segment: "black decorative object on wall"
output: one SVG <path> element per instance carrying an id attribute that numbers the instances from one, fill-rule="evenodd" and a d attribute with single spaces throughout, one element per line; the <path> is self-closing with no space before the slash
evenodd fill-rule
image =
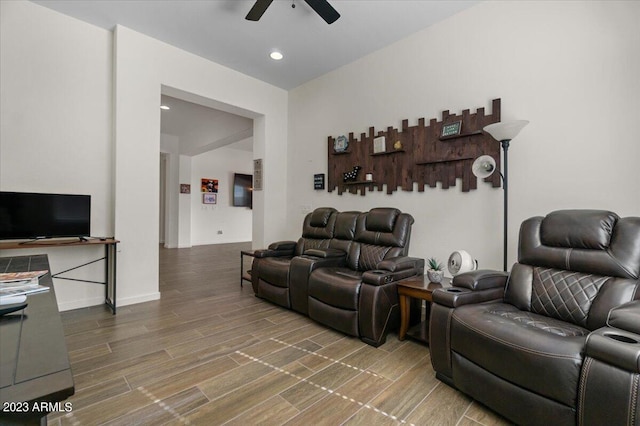
<path id="1" fill-rule="evenodd" d="M 357 176 L 359 172 L 362 168 L 361 166 L 354 166 L 352 171 L 344 172 L 343 175 L 343 182 L 353 182 L 357 181 Z"/>
<path id="2" fill-rule="evenodd" d="M 500 147 L 490 135 L 482 130 L 487 125 L 500 122 L 501 110 L 501 99 L 493 99 L 491 114 L 485 114 L 485 108 L 478 108 L 474 114 L 467 108 L 459 114 L 452 114 L 447 110 L 442 112 L 442 118 L 439 122 L 435 117 L 428 121 L 421 117 L 416 126 L 409 126 L 408 119 L 402 120 L 401 130 L 392 127 L 377 132 L 370 126 L 368 133 L 362 133 L 358 140 L 353 132 L 349 133 L 347 142 L 348 150 L 336 153 L 334 137 L 328 137 L 328 164 L 327 191 L 331 192 L 337 189 L 339 195 L 345 192 L 366 194 L 367 189 L 382 191 L 386 188 L 387 195 L 399 189 L 412 192 L 416 183 L 418 192 L 423 192 L 426 186 L 435 187 L 439 181 L 443 190 L 453 186 L 460 180 L 462 193 L 477 189 L 477 179 L 471 171 L 474 160 L 483 155 L 489 155 L 496 160 L 496 167 L 500 169 Z M 357 165 L 366 174 L 375 175 L 375 181 L 357 180 L 357 175 L 353 178 L 344 170 L 350 170 Z M 374 140 L 381 137 L 394 142 L 386 145 L 383 152 L 374 151 Z M 494 187 L 501 187 L 501 181 L 498 173 L 482 179 Z"/>
<path id="3" fill-rule="evenodd" d="M 325 188 L 325 174 L 323 173 L 321 174 L 314 174 L 314 190 L 324 190 Z"/>

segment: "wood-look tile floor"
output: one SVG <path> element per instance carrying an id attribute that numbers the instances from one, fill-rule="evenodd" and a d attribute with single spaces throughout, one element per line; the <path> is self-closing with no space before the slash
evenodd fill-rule
<path id="1" fill-rule="evenodd" d="M 50 414 L 48 425 L 163 425 L 212 425 L 216 424 L 235 425 L 394 425 L 484 425 L 507 424 L 504 420 L 479 404 L 437 380 L 430 364 L 428 347 L 409 340 L 401 342 L 391 333 L 385 344 L 375 348 L 318 324 L 303 316 L 256 298 L 249 283 L 240 288 L 240 251 L 250 249 L 250 242 L 177 249 L 160 249 L 160 282 L 161 300 L 121 307 L 115 316 L 102 306 L 69 311 L 62 314 L 76 392 L 69 400 L 74 406 L 70 413 Z"/>

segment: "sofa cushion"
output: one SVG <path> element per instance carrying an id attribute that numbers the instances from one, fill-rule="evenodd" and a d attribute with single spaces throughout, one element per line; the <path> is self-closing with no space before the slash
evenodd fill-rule
<path id="1" fill-rule="evenodd" d="M 535 313 L 577 324 L 583 327 L 587 327 L 587 320 L 591 306 L 600 289 L 610 278 L 589 274 L 547 268 L 533 267 L 533 275 L 531 309 Z"/>
<path id="2" fill-rule="evenodd" d="M 558 320 L 529 312 L 524 312 L 511 305 L 503 303 L 489 303 L 483 304 L 462 306 L 455 309 L 451 321 L 451 350 L 457 353 L 485 370 L 522 388 L 572 407 L 576 406 L 576 398 L 583 357 L 581 353 L 589 331 L 581 327 Z"/>
<path id="3" fill-rule="evenodd" d="M 366 218 L 366 229 L 370 231 L 379 232 L 392 232 L 394 228 L 396 220 L 400 214 L 400 210 L 393 208 L 374 208 L 369 211 Z"/>
<path id="4" fill-rule="evenodd" d="M 532 217 L 521 224 L 518 252 L 518 262 L 523 264 L 575 271 L 615 277 L 636 279 L 640 278 L 640 240 L 636 237 L 640 231 L 640 217 L 622 218 L 615 220 L 612 235 L 608 237 L 608 227 L 613 221 L 608 215 L 601 216 L 602 224 L 587 215 L 585 224 L 579 226 L 587 236 L 581 238 L 576 232 L 565 230 L 561 224 L 565 223 L 569 227 L 569 221 L 562 221 L 563 216 L 557 213 L 549 224 L 548 217 Z M 567 244 L 575 244 L 575 247 L 568 247 Z"/>
<path id="5" fill-rule="evenodd" d="M 617 214 L 608 211 L 592 210 L 563 210 L 550 213 L 543 219 L 541 227 L 541 243 L 547 246 L 584 249 L 593 249 L 602 250 L 609 247 L 615 224 L 619 218 Z"/>
<path id="6" fill-rule="evenodd" d="M 345 267 L 326 267 L 315 270 L 311 275 L 309 281 L 309 296 L 317 300 L 334 307 L 349 310 L 358 311 L 359 294 L 361 283 L 361 273 L 357 272 Z"/>
<path id="7" fill-rule="evenodd" d="M 291 258 L 271 257 L 267 258 L 261 259 L 260 275 L 260 279 L 274 286 L 288 288 L 288 283 L 289 269 Z"/>
<path id="8" fill-rule="evenodd" d="M 318 208 L 313 211 L 311 215 L 309 224 L 313 227 L 326 227 L 332 214 L 336 212 L 336 210 L 332 208 Z"/>

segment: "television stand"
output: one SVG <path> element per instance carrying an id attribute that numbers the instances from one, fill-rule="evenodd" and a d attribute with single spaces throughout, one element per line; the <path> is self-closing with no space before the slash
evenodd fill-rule
<path id="1" fill-rule="evenodd" d="M 105 285 L 105 304 L 111 309 L 113 314 L 116 315 L 116 257 L 118 240 L 112 238 L 98 239 L 74 238 L 72 239 L 53 239 L 28 241 L 28 243 L 22 242 L 0 242 L 0 250 L 47 248 L 66 247 L 75 247 L 104 246 L 104 257 L 67 269 L 63 271 L 51 274 L 52 278 Z M 103 260 L 105 261 L 105 281 L 97 281 L 65 277 L 61 275 Z"/>

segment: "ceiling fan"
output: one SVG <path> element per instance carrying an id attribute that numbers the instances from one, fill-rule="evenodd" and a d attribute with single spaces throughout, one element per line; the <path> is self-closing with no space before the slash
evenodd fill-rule
<path id="1" fill-rule="evenodd" d="M 304 0 L 313 10 L 329 24 L 335 22 L 341 15 L 329 4 L 327 0 Z M 257 0 L 247 15 L 245 19 L 253 21 L 258 21 L 262 16 L 273 1 L 274 0 Z M 295 7 L 294 3 L 291 7 Z"/>

